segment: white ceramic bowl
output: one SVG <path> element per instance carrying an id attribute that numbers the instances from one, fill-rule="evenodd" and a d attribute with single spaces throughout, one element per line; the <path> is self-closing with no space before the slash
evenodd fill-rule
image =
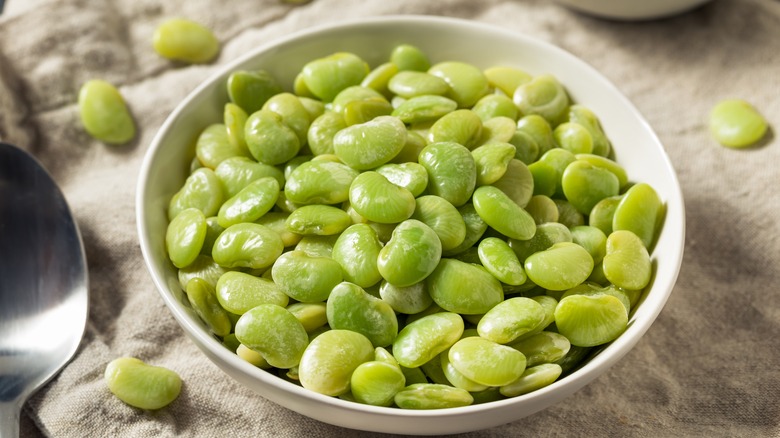
<path id="1" fill-rule="evenodd" d="M 560 3 L 579 11 L 606 18 L 621 20 L 648 20 L 668 17 L 688 11 L 712 0 L 556 0 Z"/>
<path id="2" fill-rule="evenodd" d="M 191 93 L 169 116 L 150 146 L 142 166 L 137 188 L 137 221 L 141 248 L 149 271 L 164 301 L 185 332 L 217 366 L 233 378 L 275 403 L 321 421 L 344 427 L 379 432 L 423 435 L 456 433 L 492 427 L 522 418 L 560 402 L 607 370 L 635 345 L 657 317 L 672 291 L 682 258 L 684 235 L 684 213 L 682 196 L 676 176 L 662 145 L 647 123 L 627 99 L 599 73 L 572 55 L 556 47 L 520 34 L 473 22 L 453 19 L 415 16 L 392 16 L 321 27 L 284 37 L 264 45 L 225 66 Z M 429 54 L 433 62 L 452 59 L 473 63 L 479 66 L 510 65 L 520 67 L 533 74 L 552 73 L 565 85 L 574 100 L 591 108 L 600 118 L 607 134 L 613 142 L 617 160 L 624 166 L 632 180 L 650 183 L 666 203 L 666 220 L 654 252 L 655 277 L 631 318 L 628 329 L 615 341 L 601 349 L 579 369 L 549 386 L 524 396 L 481 405 L 432 411 L 415 411 L 368 406 L 320 395 L 283 380 L 249 364 L 227 350 L 212 336 L 189 306 L 178 282 L 176 271 L 166 256 L 164 239 L 167 223 L 165 211 L 170 197 L 183 185 L 193 153 L 192 144 L 201 129 L 211 123 L 221 121 L 223 104 L 227 101 L 225 82 L 230 72 L 239 69 L 266 69 L 289 88 L 295 75 L 307 61 L 339 51 L 351 51 L 361 56 L 373 66 L 385 61 L 393 47 L 401 43 L 414 44 Z"/>

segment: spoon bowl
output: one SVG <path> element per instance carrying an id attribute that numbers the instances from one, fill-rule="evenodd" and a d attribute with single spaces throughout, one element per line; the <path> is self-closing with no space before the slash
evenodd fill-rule
<path id="1" fill-rule="evenodd" d="M 63 194 L 47 171 L 29 154 L 12 145 L 0 143 L 0 437 L 17 437 L 20 409 L 32 393 L 51 379 L 74 355 L 83 336 L 88 312 L 88 281 L 86 260 L 80 234 Z"/>

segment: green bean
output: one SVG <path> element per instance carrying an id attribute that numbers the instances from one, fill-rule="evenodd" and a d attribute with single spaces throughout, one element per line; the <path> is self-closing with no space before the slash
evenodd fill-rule
<path id="1" fill-rule="evenodd" d="M 476 148 L 471 152 L 475 162 L 477 175 L 476 184 L 478 186 L 493 184 L 505 175 L 510 161 L 515 157 L 515 147 L 508 143 L 490 143 Z"/>
<path id="2" fill-rule="evenodd" d="M 489 91 L 488 80 L 482 72 L 476 67 L 470 64 L 456 61 L 448 61 L 433 65 L 427 72 L 433 75 L 444 79 L 450 87 L 446 95 L 458 103 L 459 107 L 463 108 L 472 106 Z"/>
<path id="3" fill-rule="evenodd" d="M 589 131 L 580 124 L 569 122 L 565 122 L 555 127 L 553 133 L 555 141 L 560 147 L 569 151 L 575 154 L 590 154 L 593 150 L 593 140 Z"/>
<path id="4" fill-rule="evenodd" d="M 225 336 L 231 332 L 232 328 L 232 324 L 225 309 L 219 304 L 214 287 L 206 281 L 199 278 L 195 278 L 188 283 L 186 290 L 188 300 L 195 311 L 198 315 L 207 325 L 214 334 L 218 336 Z"/>
<path id="5" fill-rule="evenodd" d="M 388 89 L 396 95 L 406 98 L 410 98 L 425 95 L 443 95 L 449 91 L 449 86 L 445 80 L 439 77 L 424 72 L 412 71 L 401 71 L 392 77 L 388 84 Z"/>
<path id="6" fill-rule="evenodd" d="M 404 375 L 407 385 L 411 385 L 419 383 L 429 383 L 427 378 L 424 372 L 419 368 L 409 368 L 401 366 L 399 367 Z"/>
<path id="7" fill-rule="evenodd" d="M 219 42 L 211 30 L 199 23 L 190 20 L 179 18 L 171 18 L 158 25 L 153 36 L 153 49 L 161 56 L 167 59 L 189 63 L 205 63 L 211 61 L 217 54 L 219 50 Z"/>
<path id="8" fill-rule="evenodd" d="M 435 95 L 423 95 L 410 98 L 394 108 L 391 115 L 397 117 L 405 123 L 412 124 L 435 121 L 457 109 L 457 103 L 453 100 L 446 97 Z"/>
<path id="9" fill-rule="evenodd" d="M 517 128 L 512 137 L 507 141 L 516 148 L 515 158 L 523 162 L 524 164 L 529 165 L 536 161 L 539 154 L 539 148 L 538 144 L 534 138 L 526 132 Z"/>
<path id="10" fill-rule="evenodd" d="M 408 286 L 402 287 L 396 286 L 386 281 L 382 281 L 379 291 L 381 299 L 389 304 L 397 313 L 412 314 L 420 313 L 429 307 L 433 302 L 428 292 L 425 280 Z"/>
<path id="11" fill-rule="evenodd" d="M 311 334 L 323 327 L 326 327 L 327 321 L 326 304 L 322 302 L 312 303 L 306 303 L 299 302 L 288 305 L 286 309 L 300 321 L 307 333 Z"/>
<path id="12" fill-rule="evenodd" d="M 443 258 L 428 279 L 429 292 L 434 302 L 447 311 L 462 314 L 483 314 L 504 299 L 503 292 L 500 282 L 482 267 L 452 259 Z M 467 294 L 461 291 L 472 291 Z"/>
<path id="13" fill-rule="evenodd" d="M 431 143 L 421 151 L 419 157 L 419 163 L 425 167 L 429 175 L 428 193 L 442 197 L 457 207 L 466 203 L 471 196 L 476 185 L 476 164 L 471 153 L 466 147 L 454 142 Z"/>
<path id="14" fill-rule="evenodd" d="M 357 170 L 365 170 L 372 169 L 388 162 L 403 149 L 406 142 L 407 132 L 405 125 L 398 118 L 390 116 L 380 116 L 366 123 L 350 126 L 341 130 L 334 136 L 333 141 L 334 152 L 342 162 Z"/>
<path id="15" fill-rule="evenodd" d="M 541 195 L 551 197 L 555 195 L 558 185 L 558 174 L 555 168 L 549 164 L 541 161 L 536 161 L 527 166 L 533 177 L 533 195 Z"/>
<path id="16" fill-rule="evenodd" d="M 581 105 L 575 104 L 570 106 L 568 116 L 569 122 L 577 123 L 587 129 L 591 136 L 593 143 L 592 154 L 604 157 L 609 157 L 612 149 L 609 140 L 605 134 L 598 118 L 591 110 Z"/>
<path id="17" fill-rule="evenodd" d="M 757 143 L 765 136 L 768 129 L 768 124 L 762 115 L 749 103 L 740 99 L 729 99 L 718 102 L 712 109 L 709 116 L 709 127 L 714 139 L 724 146 L 734 148 L 743 148 L 751 146 Z"/>
<path id="18" fill-rule="evenodd" d="M 538 150 L 538 157 L 542 155 L 556 146 L 552 128 L 547 120 L 541 116 L 536 114 L 525 115 L 518 120 L 517 129 L 526 134 L 536 143 Z"/>
<path id="19" fill-rule="evenodd" d="M 194 261 L 200 253 L 205 240 L 207 228 L 206 219 L 202 212 L 195 208 L 188 208 L 177 215 L 170 223 L 167 228 L 165 242 L 168 255 L 173 264 L 178 268 L 185 267 Z"/>
<path id="20" fill-rule="evenodd" d="M 195 278 L 199 278 L 206 281 L 213 286 L 216 286 L 218 280 L 224 273 L 229 271 L 227 269 L 214 262 L 211 256 L 201 254 L 196 257 L 194 261 L 187 266 L 179 269 L 177 275 L 181 289 L 186 291 L 186 287 L 191 280 Z"/>
<path id="21" fill-rule="evenodd" d="M 646 248 L 651 249 L 653 244 L 663 216 L 663 203 L 654 189 L 646 183 L 639 183 L 627 190 L 615 209 L 612 222 L 612 230 L 629 230 L 639 237 Z"/>
<path id="22" fill-rule="evenodd" d="M 360 364 L 374 360 L 374 348 L 370 341 L 362 334 L 348 330 L 333 329 L 325 332 L 314 338 L 305 350 L 301 359 L 298 371 L 301 385 L 305 388 L 323 394 L 331 396 L 337 396 L 348 393 L 352 374 Z"/>
<path id="23" fill-rule="evenodd" d="M 340 235 L 306 235 L 301 237 L 301 240 L 296 244 L 295 249 L 300 250 L 311 256 L 332 257 L 334 245 Z"/>
<path id="24" fill-rule="evenodd" d="M 506 96 L 510 97 L 514 95 L 515 91 L 519 86 L 529 82 L 534 78 L 525 71 L 514 67 L 498 66 L 487 68 L 484 72 L 491 86 L 501 91 Z"/>
<path id="25" fill-rule="evenodd" d="M 594 296 L 604 294 L 613 296 L 619 299 L 624 306 L 628 314 L 631 310 L 631 300 L 628 295 L 626 289 L 619 288 L 613 285 L 606 286 L 605 288 L 593 283 L 586 282 L 564 292 L 561 299 L 571 295 L 583 295 Z"/>
<path id="26" fill-rule="evenodd" d="M 619 192 L 619 181 L 615 174 L 601 167 L 594 166 L 583 160 L 576 160 L 567 166 L 562 177 L 562 188 L 567 200 L 583 214 L 588 214 L 598 202 L 605 198 L 616 196 Z"/>
<path id="27" fill-rule="evenodd" d="M 559 210 L 554 200 L 547 196 L 543 195 L 534 195 L 525 207 L 525 209 L 531 216 L 536 224 L 539 225 L 551 222 L 558 222 L 559 218 Z"/>
<path id="28" fill-rule="evenodd" d="M 416 206 L 411 218 L 418 220 L 431 228 L 436 234 L 441 243 L 442 251 L 450 250 L 462 244 L 465 239 L 467 230 L 465 222 L 462 216 L 454 206 L 441 197 L 430 195 L 425 195 L 416 198 Z"/>
<path id="29" fill-rule="evenodd" d="M 593 260 L 587 250 L 577 244 L 569 242 L 559 242 L 546 250 L 532 254 L 525 259 L 525 271 L 529 278 L 536 284 L 550 290 L 565 290 L 582 283 L 592 272 L 594 265 Z"/>
<path id="30" fill-rule="evenodd" d="M 260 353 L 271 366 L 286 369 L 297 366 L 308 344 L 308 335 L 299 320 L 283 307 L 273 304 L 261 304 L 249 310 L 241 316 L 236 324 L 235 331 L 238 340 L 247 347 Z"/>
<path id="31" fill-rule="evenodd" d="M 355 400 L 361 403 L 377 406 L 390 406 L 393 404 L 395 395 L 405 387 L 406 383 L 406 379 L 399 366 L 377 361 L 370 361 L 361 364 L 355 369 L 350 378 L 350 387 Z"/>
<path id="32" fill-rule="evenodd" d="M 393 355 L 402 367 L 415 368 L 425 364 L 458 341 L 464 330 L 464 325 L 462 317 L 456 313 L 441 312 L 423 316 L 408 324 L 399 332 L 392 345 Z"/>
<path id="33" fill-rule="evenodd" d="M 592 295 L 572 295 L 561 299 L 555 311 L 555 320 L 559 333 L 565 336 L 573 346 L 590 347 L 604 344 L 617 338 L 627 327 L 628 315 L 624 306 L 618 298 L 606 294 Z"/>
<path id="34" fill-rule="evenodd" d="M 506 117 L 515 121 L 518 119 L 518 109 L 512 100 L 512 99 L 504 95 L 496 94 L 490 94 L 483 97 L 473 106 L 472 111 L 478 115 L 484 122 L 495 117 Z"/>
<path id="35" fill-rule="evenodd" d="M 286 226 L 288 230 L 302 235 L 332 235 L 339 234 L 352 224 L 352 220 L 346 212 L 336 207 L 326 205 L 315 204 L 303 206 L 298 208 L 289 215 L 286 221 Z"/>
<path id="36" fill-rule="evenodd" d="M 245 140 L 252 155 L 259 162 L 271 165 L 281 164 L 295 157 L 301 148 L 301 141 L 298 135 L 294 130 L 284 123 L 282 117 L 268 109 L 262 109 L 251 114 L 247 120 L 245 127 Z"/>
<path id="37" fill-rule="evenodd" d="M 261 178 L 270 176 L 277 180 L 281 188 L 285 183 L 285 178 L 283 172 L 277 167 L 257 162 L 250 158 L 242 157 L 232 157 L 224 160 L 213 170 L 217 180 L 213 183 L 208 183 L 218 185 L 224 193 L 224 198 L 228 199 L 238 194 L 241 190 L 252 182 Z M 223 202 L 220 196 L 214 202 Z M 207 191 L 216 191 L 216 188 L 211 188 Z M 215 196 L 214 193 L 209 196 Z M 218 211 L 219 205 L 215 211 Z"/>
<path id="38" fill-rule="evenodd" d="M 604 274 L 609 281 L 616 286 L 632 290 L 640 290 L 649 284 L 652 273 L 652 267 L 649 254 L 641 239 L 631 231 L 625 230 L 616 230 L 608 236 L 606 244 L 606 254 L 604 258 Z"/>
<path id="39" fill-rule="evenodd" d="M 513 95 L 513 99 L 521 114 L 525 115 L 536 114 L 545 118 L 551 126 L 556 126 L 561 123 L 566 116 L 569 105 L 569 98 L 564 88 L 554 76 L 548 74 L 544 74 L 535 77 L 530 81 L 517 87 Z"/>
<path id="40" fill-rule="evenodd" d="M 212 250 L 214 261 L 223 266 L 231 268 L 236 267 L 246 267 L 256 269 L 270 267 L 283 251 L 284 245 L 278 234 L 272 230 L 260 224 L 248 223 L 241 223 L 229 226 L 217 239 Z"/>
<path id="41" fill-rule="evenodd" d="M 622 197 L 623 196 L 611 196 L 603 199 L 594 205 L 588 217 L 588 224 L 600 229 L 605 235 L 609 235 L 613 230 L 614 213 Z"/>
<path id="42" fill-rule="evenodd" d="M 288 200 L 301 205 L 314 204 L 337 204 L 349 200 L 349 189 L 354 180 L 358 176 L 358 172 L 346 165 L 341 163 L 328 161 L 310 161 L 302 164 L 289 174 L 285 187 L 285 193 Z"/>
<path id="43" fill-rule="evenodd" d="M 394 184 L 378 172 L 368 171 L 360 174 L 353 181 L 349 190 L 349 198 L 350 204 L 358 214 L 371 221 L 381 223 L 398 223 L 410 218 L 415 209 L 415 198 L 409 190 Z"/>
<path id="44" fill-rule="evenodd" d="M 362 287 L 369 287 L 374 285 L 382 279 L 377 263 L 382 244 L 373 228 L 366 224 L 353 224 L 340 234 L 332 247 L 332 256 L 342 267 L 344 280 L 354 283 Z"/>
<path id="45" fill-rule="evenodd" d="M 288 306 L 289 298 L 278 285 L 268 279 L 237 271 L 229 271 L 220 276 L 215 286 L 216 297 L 221 307 L 233 314 L 241 315 L 261 304 L 273 304 L 283 307 Z"/>
<path id="46" fill-rule="evenodd" d="M 231 102 L 224 105 L 223 119 L 226 130 L 229 143 L 232 147 L 243 151 L 242 156 L 250 156 L 250 154 L 245 140 L 244 133 L 245 126 L 248 115 L 241 107 Z"/>
<path id="47" fill-rule="evenodd" d="M 218 123 L 209 126 L 201 132 L 196 143 L 196 155 L 200 163 L 204 166 L 214 170 L 223 160 L 234 157 L 249 157 L 250 155 L 246 147 L 233 145 L 228 136 L 228 132 L 224 124 Z"/>
<path id="48" fill-rule="evenodd" d="M 396 394 L 394 401 L 397 406 L 403 409 L 437 409 L 450 408 L 462 406 L 467 406 L 473 403 L 473 398 L 469 392 L 463 389 L 441 384 L 420 383 L 407 386 Z"/>
<path id="49" fill-rule="evenodd" d="M 387 62 L 372 69 L 360 83 L 361 86 L 371 88 L 381 93 L 382 95 L 387 96 L 391 95 L 388 89 L 388 83 L 393 76 L 399 72 L 398 66 L 395 63 Z"/>
<path id="50" fill-rule="evenodd" d="M 588 251 L 593 259 L 595 265 L 596 264 L 600 263 L 603 259 L 606 253 L 606 248 L 607 236 L 598 228 L 591 226 L 582 225 L 576 226 L 570 228 L 572 238 L 572 242 L 577 243 Z"/>
<path id="51" fill-rule="evenodd" d="M 473 198 L 474 207 L 482 219 L 491 227 L 500 233 L 510 238 L 521 240 L 527 240 L 534 236 L 536 225 L 533 218 L 527 211 L 520 207 L 499 189 L 493 186 L 482 186 L 475 190 Z"/>
<path id="52" fill-rule="evenodd" d="M 129 405 L 141 409 L 154 410 L 162 408 L 170 404 L 180 395 L 182 381 L 177 373 L 167 368 L 149 365 L 136 358 L 128 357 L 122 357 L 113 360 L 107 365 L 104 375 L 105 381 L 110 391 L 118 398 Z"/>
<path id="53" fill-rule="evenodd" d="M 390 58 L 391 63 L 397 66 L 400 71 L 412 70 L 413 71 L 427 71 L 430 67 L 430 62 L 427 55 L 417 47 L 409 44 L 402 44 L 395 47 L 391 53 Z"/>
<path id="54" fill-rule="evenodd" d="M 278 198 L 280 189 L 278 181 L 272 177 L 263 177 L 249 184 L 234 196 L 227 200 L 220 208 L 218 215 L 218 223 L 221 227 L 226 228 L 232 225 L 244 222 L 252 222 L 258 219 L 271 210 Z"/>
<path id="55" fill-rule="evenodd" d="M 577 160 L 585 161 L 595 166 L 603 168 L 613 173 L 618 178 L 619 186 L 624 189 L 628 184 L 628 175 L 623 167 L 612 159 L 593 154 L 583 153 L 579 153 L 575 155 Z"/>
<path id="56" fill-rule="evenodd" d="M 336 95 L 331 103 L 331 110 L 337 113 L 344 115 L 347 106 L 351 103 L 369 100 L 374 100 L 383 101 L 389 104 L 384 96 L 380 93 L 372 88 L 359 85 L 356 85 L 345 88 Z"/>
<path id="57" fill-rule="evenodd" d="M 415 162 L 406 162 L 400 164 L 390 163 L 383 165 L 376 169 L 376 172 L 382 175 L 395 185 L 405 188 L 415 197 L 419 196 L 424 192 L 427 187 L 428 181 L 428 175 L 426 169 L 421 165 Z"/>
<path id="58" fill-rule="evenodd" d="M 448 383 L 457 388 L 463 389 L 470 392 L 470 393 L 483 391 L 489 388 L 487 385 L 480 384 L 466 377 L 453 366 L 449 359 L 449 349 L 441 353 L 439 356 L 442 371 Z"/>
<path id="59" fill-rule="evenodd" d="M 123 97 L 114 85 L 106 81 L 94 79 L 88 81 L 81 86 L 78 97 L 78 103 L 81 122 L 85 129 L 92 137 L 109 144 L 125 144 L 134 138 L 136 134 L 135 123 L 127 107 Z"/>
<path id="60" fill-rule="evenodd" d="M 314 256 L 310 256 L 301 250 L 294 250 L 283 254 L 276 260 L 272 268 L 272 278 L 285 294 L 302 303 L 314 303 L 327 300 L 333 288 L 343 280 L 341 267 L 333 258 Z"/>
<path id="61" fill-rule="evenodd" d="M 503 386 L 513 382 L 521 376 L 526 366 L 526 359 L 521 352 L 511 347 L 503 345 L 481 337 L 466 337 L 455 343 L 449 351 L 449 360 L 455 368 L 466 377 L 480 384 L 488 386 Z"/>
<path id="62" fill-rule="evenodd" d="M 578 226 L 585 225 L 585 216 L 574 207 L 571 203 L 564 199 L 553 199 L 554 202 L 558 210 L 558 222 L 570 228 Z M 591 209 L 591 214 L 594 212 Z"/>
<path id="63" fill-rule="evenodd" d="M 463 252 L 472 247 L 480 240 L 487 229 L 487 225 L 482 219 L 476 211 L 472 203 L 469 203 L 462 206 L 457 209 L 466 227 L 466 233 L 462 243 L 448 250 L 443 250 L 442 255 L 447 257 L 454 256 Z"/>
<path id="64" fill-rule="evenodd" d="M 261 108 L 277 115 L 283 124 L 291 129 L 297 136 L 301 146 L 305 145 L 307 141 L 307 134 L 310 126 L 311 120 L 309 113 L 295 94 L 283 92 L 270 97 Z"/>
<path id="65" fill-rule="evenodd" d="M 539 303 L 529 298 L 523 297 L 514 297 L 501 302 L 489 310 L 480 320 L 477 326 L 477 331 L 481 337 L 499 344 L 507 344 L 521 336 L 532 331 L 545 320 L 545 311 Z"/>
<path id="66" fill-rule="evenodd" d="M 239 344 L 235 351 L 236 355 L 251 364 L 255 366 L 263 369 L 267 369 L 272 368 L 271 366 L 259 352 L 252 350 L 244 345 L 239 343 Z"/>
<path id="67" fill-rule="evenodd" d="M 525 370 L 519 379 L 513 382 L 500 388 L 500 393 L 505 396 L 510 397 L 514 397 L 534 391 L 549 385 L 556 381 L 563 371 L 562 367 L 557 364 L 542 364 L 530 367 Z"/>
<path id="68" fill-rule="evenodd" d="M 308 145 L 315 155 L 330 154 L 334 154 L 333 139 L 337 132 L 346 127 L 347 125 L 342 114 L 332 111 L 327 111 L 312 121 L 307 136 Z"/>
<path id="69" fill-rule="evenodd" d="M 206 235 L 204 239 L 203 245 L 199 254 L 204 255 L 211 256 L 211 252 L 214 244 L 219 235 L 224 231 L 224 228 L 219 225 L 217 216 L 214 216 L 206 218 Z"/>
<path id="70" fill-rule="evenodd" d="M 326 102 L 331 102 L 339 92 L 350 86 L 359 85 L 368 73 L 367 64 L 360 57 L 351 53 L 341 52 L 311 61 L 304 66 L 302 72 L 302 79 L 307 89 L 315 96 Z"/>
<path id="71" fill-rule="evenodd" d="M 542 331 L 526 338 L 512 343 L 511 346 L 521 352 L 526 358 L 526 366 L 531 367 L 546 363 L 554 363 L 563 358 L 568 352 L 571 345 L 568 339 L 564 336 L 558 333 L 546 331 Z"/>
<path id="72" fill-rule="evenodd" d="M 327 317 L 329 326 L 333 329 L 340 330 L 348 330 L 362 334 L 376 347 L 382 347 L 390 345 L 398 334 L 398 322 L 393 309 L 385 302 L 369 294 L 359 286 L 348 282 L 342 282 L 332 289 L 327 301 Z"/>
<path id="73" fill-rule="evenodd" d="M 399 287 L 406 287 L 422 281 L 429 276 L 439 263 L 442 250 L 442 245 L 435 231 L 425 224 L 415 219 L 410 219 L 402 222 L 395 228 L 389 241 L 379 252 L 377 266 L 380 273 L 387 282 Z"/>
<path id="74" fill-rule="evenodd" d="M 344 119 L 348 127 L 349 126 L 366 123 L 378 117 L 390 115 L 393 111 L 391 104 L 384 99 L 375 98 L 373 99 L 368 99 L 352 101 L 346 104 L 344 111 Z"/>
<path id="75" fill-rule="evenodd" d="M 495 277 L 503 283 L 516 286 L 522 284 L 526 281 L 527 277 L 521 264 L 512 248 L 503 240 L 495 237 L 489 237 L 484 239 L 479 243 L 478 250 L 479 259 L 484 267 Z"/>
<path id="76" fill-rule="evenodd" d="M 509 143 L 515 135 L 516 131 L 516 124 L 514 119 L 504 116 L 497 116 L 483 121 L 482 126 L 481 137 L 478 143 L 480 145 L 485 145 L 493 143 Z M 514 150 L 516 156 L 516 147 L 512 145 Z"/>
<path id="77" fill-rule="evenodd" d="M 227 90 L 230 101 L 240 107 L 249 115 L 261 109 L 265 102 L 273 96 L 282 92 L 282 88 L 272 75 L 265 70 L 247 71 L 242 70 L 232 72 L 227 80 Z"/>
<path id="78" fill-rule="evenodd" d="M 429 131 L 429 143 L 450 142 L 457 143 L 471 149 L 477 146 L 481 140 L 482 136 L 482 120 L 473 111 L 466 109 L 459 109 L 446 114 L 434 122 Z"/>
<path id="79" fill-rule="evenodd" d="M 528 257 L 537 252 L 547 250 L 555 244 L 561 242 L 572 242 L 572 235 L 569 229 L 564 225 L 554 222 L 547 222 L 537 226 L 536 231 L 531 239 L 526 240 L 510 239 L 508 243 L 518 257 L 521 262 L 525 262 Z"/>

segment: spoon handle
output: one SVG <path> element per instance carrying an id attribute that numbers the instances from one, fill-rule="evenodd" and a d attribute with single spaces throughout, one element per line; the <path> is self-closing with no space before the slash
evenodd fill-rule
<path id="1" fill-rule="evenodd" d="M 11 400 L 0 400 L 0 438 L 19 438 L 19 427 L 20 413 L 23 401 L 18 399 L 13 399 Z"/>

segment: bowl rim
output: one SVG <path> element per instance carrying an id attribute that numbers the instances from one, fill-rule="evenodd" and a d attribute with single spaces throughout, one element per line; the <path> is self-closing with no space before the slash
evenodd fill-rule
<path id="1" fill-rule="evenodd" d="M 147 270 L 167 307 L 184 331 L 207 356 L 217 356 L 243 373 L 254 377 L 285 392 L 290 391 L 309 400 L 343 407 L 352 411 L 378 414 L 397 417 L 429 417 L 444 418 L 489 411 L 498 406 L 504 406 L 551 397 L 563 387 L 579 389 L 606 371 L 631 350 L 658 317 L 671 293 L 680 271 L 685 239 L 685 215 L 681 188 L 672 164 L 658 137 L 638 110 L 609 80 L 588 63 L 556 45 L 519 32 L 468 19 L 423 15 L 385 15 L 321 24 L 270 40 L 218 67 L 174 108 L 156 132 L 145 154 L 138 177 L 135 203 L 138 236 L 141 250 Z M 465 27 L 538 47 L 578 64 L 611 91 L 632 114 L 645 125 L 653 143 L 657 144 L 665 167 L 672 179 L 675 197 L 665 201 L 677 200 L 673 210 L 678 216 L 671 218 L 667 215 L 658 239 L 671 224 L 678 224 L 681 242 L 677 252 L 664 257 L 674 261 L 672 272 L 661 285 L 656 283 L 655 272 L 652 287 L 653 308 L 646 303 L 638 309 L 644 309 L 639 319 L 635 314 L 625 332 L 615 340 L 602 347 L 583 364 L 562 378 L 547 386 L 524 395 L 482 404 L 433 410 L 412 410 L 372 406 L 323 395 L 307 389 L 253 366 L 229 351 L 194 320 L 192 315 L 184 311 L 181 303 L 167 290 L 168 286 L 152 262 L 152 249 L 147 238 L 150 232 L 146 222 L 146 197 L 151 188 L 147 183 L 154 159 L 162 147 L 167 132 L 190 104 L 201 94 L 243 64 L 277 47 L 322 33 L 337 30 L 357 29 L 380 25 L 406 24 L 410 23 Z M 548 402 L 538 410 L 549 407 Z M 644 292 L 647 299 L 652 294 Z"/>

